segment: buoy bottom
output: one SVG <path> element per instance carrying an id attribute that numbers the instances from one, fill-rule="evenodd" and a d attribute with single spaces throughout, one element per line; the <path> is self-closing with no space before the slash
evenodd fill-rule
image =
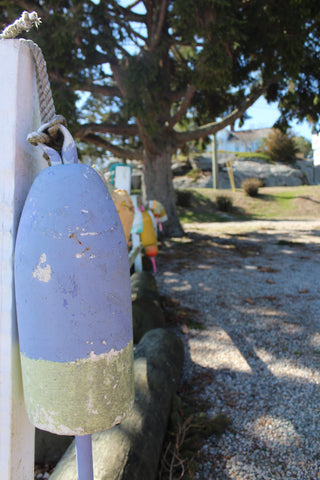
<path id="1" fill-rule="evenodd" d="M 117 351 L 111 350 L 110 352 L 71 362 L 61 363 L 38 359 L 31 359 L 21 354 L 22 373 L 26 408 L 31 423 L 40 429 L 61 435 L 85 435 L 108 429 L 122 421 L 132 409 L 134 400 L 133 355 L 133 342 L 131 341 L 124 349 Z"/>

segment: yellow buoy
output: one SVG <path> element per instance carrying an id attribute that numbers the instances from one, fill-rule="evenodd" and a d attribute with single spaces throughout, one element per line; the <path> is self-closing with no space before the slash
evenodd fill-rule
<path id="1" fill-rule="evenodd" d="M 157 223 L 157 225 L 160 231 L 164 230 L 163 229 L 161 224 L 168 220 L 168 218 L 165 210 L 163 206 L 159 201 L 155 200 L 150 200 L 148 203 L 148 207 L 154 216 Z"/>
<path id="2" fill-rule="evenodd" d="M 157 239 L 151 216 L 144 208 L 142 208 L 143 230 L 141 234 L 141 242 L 144 248 L 146 254 L 151 260 L 153 265 L 153 269 L 156 274 L 156 270 L 155 257 L 158 254 Z"/>
<path id="3" fill-rule="evenodd" d="M 129 242 L 131 230 L 133 224 L 134 216 L 134 206 L 129 194 L 126 190 L 122 189 L 116 189 L 111 192 L 111 196 L 113 200 L 119 215 L 124 232 L 127 243 L 128 244 Z"/>

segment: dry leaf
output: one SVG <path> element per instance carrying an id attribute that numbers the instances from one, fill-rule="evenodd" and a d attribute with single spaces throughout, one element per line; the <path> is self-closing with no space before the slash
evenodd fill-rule
<path id="1" fill-rule="evenodd" d="M 259 271 L 263 273 L 275 273 L 279 271 L 271 267 L 266 266 L 266 267 L 259 266 L 257 267 L 258 271 Z"/>

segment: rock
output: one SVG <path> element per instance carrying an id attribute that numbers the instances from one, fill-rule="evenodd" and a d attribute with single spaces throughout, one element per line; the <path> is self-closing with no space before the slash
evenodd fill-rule
<path id="1" fill-rule="evenodd" d="M 131 293 L 132 303 L 133 325 L 133 329 L 134 343 L 138 343 L 144 334 L 150 330 L 156 328 L 162 328 L 165 324 L 165 317 L 160 305 L 159 294 L 155 278 L 152 273 L 144 271 L 136 272 L 131 276 Z"/>
<path id="2" fill-rule="evenodd" d="M 311 185 L 316 183 L 315 178 L 313 160 L 307 159 L 298 159 L 296 162 L 297 167 L 301 170 L 305 177 L 306 181 L 305 183 L 309 184 Z"/>
<path id="3" fill-rule="evenodd" d="M 210 154 L 206 154 L 208 155 L 203 154 L 196 157 L 193 160 L 197 168 L 201 169 L 203 171 L 211 171 L 212 169 L 212 155 Z"/>
<path id="4" fill-rule="evenodd" d="M 181 161 L 173 162 L 171 168 L 173 175 L 178 176 L 184 175 L 188 173 L 188 171 L 190 171 L 192 167 L 188 159 L 184 161 Z"/>
<path id="5" fill-rule="evenodd" d="M 242 180 L 253 177 L 263 180 L 264 186 L 272 187 L 273 186 L 296 186 L 308 184 L 314 184 L 314 175 L 312 163 L 305 161 L 297 161 L 297 166 L 291 166 L 279 163 L 273 164 L 266 163 L 259 159 L 254 159 L 250 160 L 244 159 L 233 160 L 232 167 L 236 188 L 241 188 Z M 178 177 L 174 178 L 174 184 L 175 188 L 208 188 L 212 187 L 212 175 L 206 172 L 204 176 L 196 180 L 185 177 Z M 219 162 L 219 189 L 230 189 L 231 185 L 225 161 Z"/>
<path id="6" fill-rule="evenodd" d="M 172 400 L 180 380 L 184 355 L 184 350 L 182 342 L 177 336 L 163 329 L 156 329 L 147 333 L 136 348 L 134 365 L 135 383 L 135 402 L 133 410 L 123 422 L 109 430 L 93 435 L 94 480 L 154 480 L 157 476 L 158 465 L 171 407 Z M 59 463 L 51 476 L 49 480 L 77 480 L 75 453 L 74 444 L 72 444 Z"/>
<path id="7" fill-rule="evenodd" d="M 280 164 L 271 164 L 256 160 L 255 161 L 243 160 L 238 160 L 234 162 L 232 167 L 235 180 L 236 187 L 240 189 L 242 181 L 246 178 L 254 177 L 262 180 L 265 186 L 290 186 L 301 185 L 305 183 L 305 179 L 303 173 L 298 169 L 288 165 Z"/>

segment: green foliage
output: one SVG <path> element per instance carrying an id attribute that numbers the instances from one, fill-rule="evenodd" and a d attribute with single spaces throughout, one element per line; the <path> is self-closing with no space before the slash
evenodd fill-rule
<path id="1" fill-rule="evenodd" d="M 248 178 L 244 180 L 243 181 L 241 185 L 246 194 L 251 197 L 254 197 L 258 195 L 259 188 L 263 186 L 263 184 L 261 180 L 256 178 Z"/>
<path id="2" fill-rule="evenodd" d="M 296 160 L 296 156 L 298 152 L 298 148 L 293 135 L 290 133 L 287 134 L 278 129 L 274 129 L 268 136 L 264 141 L 264 146 L 263 151 L 269 156 L 272 161 L 277 162 L 288 164 L 294 164 Z"/>
<path id="3" fill-rule="evenodd" d="M 294 141 L 297 149 L 297 153 L 299 153 L 305 158 L 311 158 L 312 156 L 312 145 L 310 141 L 305 138 L 301 136 L 297 137 L 294 137 Z"/>
<path id="4" fill-rule="evenodd" d="M 282 114 L 277 125 L 285 132 L 293 118 L 300 120 L 307 118 L 319 127 L 320 111 L 320 63 L 318 59 L 320 39 L 320 12 L 316 0 L 259 1 L 219 0 L 178 0 L 138 2 L 71 0 L 0 0 L 0 16 L 3 27 L 20 17 L 23 7 L 37 11 L 43 21 L 38 30 L 32 29 L 22 36 L 32 39 L 42 48 L 47 64 L 57 112 L 65 116 L 69 127 L 77 139 L 124 158 L 143 159 L 147 172 L 152 171 L 155 157 L 164 159 L 163 168 L 157 168 L 158 188 L 153 175 L 146 177 L 145 193 L 164 201 L 169 217 L 168 225 L 177 220 L 168 156 L 192 143 L 205 145 L 209 134 L 239 119 L 245 122 L 246 110 L 259 95 L 264 94 L 268 101 L 278 102 Z M 80 126 L 90 122 L 90 133 Z M 212 125 L 209 129 L 200 128 L 206 124 Z M 167 191 L 162 191 L 167 181 Z"/>
<path id="5" fill-rule="evenodd" d="M 192 83 L 196 90 L 181 121 L 187 120 L 184 129 L 209 122 L 228 113 L 242 102 L 248 92 L 264 82 L 269 83 L 266 93 L 268 101 L 279 101 L 282 113 L 281 126 L 287 125 L 295 114 L 299 119 L 307 117 L 317 123 L 320 114 L 319 89 L 320 66 L 314 53 L 318 51 L 319 31 L 319 9 L 313 0 L 281 2 L 274 0 L 266 2 L 240 2 L 236 0 L 172 0 L 168 2 L 166 15 L 161 27 L 158 40 L 154 42 L 155 33 L 160 21 L 160 2 L 153 0 L 135 7 L 122 7 L 114 0 L 107 2 L 95 2 L 64 0 L 35 0 L 28 6 L 38 11 L 43 21 L 38 31 L 31 30 L 26 36 L 34 39 L 43 50 L 52 79 L 57 110 L 69 118 L 74 127 L 82 114 L 75 106 L 80 85 L 83 90 L 86 84 L 93 97 L 92 84 L 119 86 L 122 92 L 118 99 L 118 106 L 127 121 L 138 118 L 150 137 L 156 137 L 165 132 L 165 124 L 181 105 L 184 90 Z M 0 0 L 0 12 L 4 25 L 21 15 L 21 1 Z"/>

